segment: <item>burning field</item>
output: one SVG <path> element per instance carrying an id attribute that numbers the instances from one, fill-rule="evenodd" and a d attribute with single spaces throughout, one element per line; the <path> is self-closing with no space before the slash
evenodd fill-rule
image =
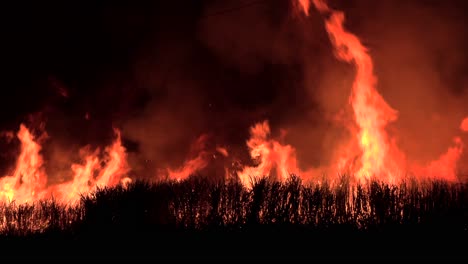
<path id="1" fill-rule="evenodd" d="M 28 33 L 18 37 L 5 50 L 13 50 L 6 61 L 11 67 L 5 82 L 18 90 L 8 92 L 2 111 L 0 186 L 0 232 L 2 241 L 10 242 L 33 237 L 88 241 L 103 237 L 113 238 L 148 234 L 190 247 L 201 234 L 235 236 L 246 233 L 252 238 L 267 237 L 277 234 L 314 239 L 329 237 L 349 243 L 355 238 L 366 246 L 393 236 L 402 239 L 402 247 L 411 247 L 415 237 L 430 251 L 438 248 L 428 236 L 432 234 L 448 234 L 466 240 L 468 224 L 468 156 L 464 148 L 468 139 L 468 116 L 467 61 L 464 13 L 468 7 L 463 1 L 410 1 L 397 5 L 388 1 L 275 0 L 238 2 L 213 0 L 184 3 L 162 1 L 150 4 L 121 4 L 93 6 L 83 3 L 70 8 L 63 3 L 31 4 L 30 11 L 39 8 L 42 13 L 17 24 L 19 30 Z M 449 256 L 459 256 L 463 242 L 452 247 Z M 306 245 L 294 243 L 287 250 L 305 250 Z M 248 239 L 247 245 L 254 247 L 257 240 Z M 89 15 L 89 20 L 82 20 L 82 13 Z M 254 254 L 248 248 L 243 254 Z M 190 232 L 190 238 L 180 236 Z"/>

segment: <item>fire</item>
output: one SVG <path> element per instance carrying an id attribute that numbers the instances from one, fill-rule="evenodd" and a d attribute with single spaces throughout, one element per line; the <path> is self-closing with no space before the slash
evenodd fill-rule
<path id="1" fill-rule="evenodd" d="M 253 126 L 250 130 L 251 138 L 246 142 L 250 150 L 250 157 L 258 162 L 257 166 L 245 166 L 242 171 L 238 172 L 238 176 L 241 182 L 246 186 L 250 186 L 253 180 L 260 177 L 274 177 L 278 180 L 282 181 L 290 177 L 291 174 L 303 175 L 298 168 L 295 150 L 291 145 L 283 145 L 277 141 L 269 138 L 270 134 L 270 129 L 268 121 L 264 121 Z"/>
<path id="2" fill-rule="evenodd" d="M 302 8 L 303 12 L 307 15 L 309 15 L 309 12 L 310 4 L 309 0 L 298 0 L 299 2 L 299 4 Z"/>
<path id="3" fill-rule="evenodd" d="M 47 176 L 45 173 L 43 166 L 43 159 L 40 153 L 41 147 L 35 140 L 35 139 L 25 125 L 21 124 L 17 136 L 21 143 L 21 151 L 17 160 L 13 174 L 0 178 L 0 199 L 6 201 L 13 201 L 20 203 L 30 202 L 42 198 L 44 195 L 44 191 L 47 181 Z"/>
<path id="4" fill-rule="evenodd" d="M 311 0 L 313 4 L 320 13 L 326 15 L 325 27 L 336 53 L 336 57 L 345 62 L 353 64 L 356 69 L 356 73 L 349 101 L 353 110 L 355 124 L 357 125 L 357 132 L 351 131 L 355 136 L 357 144 L 349 143 L 347 147 L 339 147 L 341 154 L 335 163 L 338 170 L 351 169 L 350 173 L 362 181 L 374 177 L 391 182 L 399 181 L 407 171 L 419 177 L 440 178 L 451 180 L 456 180 L 455 172 L 456 164 L 461 155 L 463 148 L 461 139 L 456 138 L 454 146 L 436 160 L 425 166 L 414 164 L 407 166 L 404 155 L 397 146 L 395 140 L 389 137 L 386 130 L 386 126 L 397 119 L 399 113 L 386 102 L 376 89 L 377 79 L 373 71 L 373 61 L 366 48 L 361 42 L 358 37 L 345 29 L 343 25 L 345 17 L 343 12 L 330 8 L 325 0 Z M 299 5 L 305 14 L 309 15 L 309 1 L 299 0 Z M 468 118 L 461 125 L 461 130 L 468 130 Z M 356 165 L 355 157 L 359 157 L 359 161 Z"/>
<path id="5" fill-rule="evenodd" d="M 460 126 L 460 129 L 465 132 L 468 132 L 468 117 L 466 117 L 462 122 Z"/>
<path id="6" fill-rule="evenodd" d="M 451 147 L 443 154 L 438 159 L 431 162 L 425 166 L 421 166 L 415 165 L 414 171 L 415 171 L 417 175 L 423 175 L 430 179 L 441 179 L 449 181 L 458 181 L 456 171 L 457 163 L 461 156 L 463 151 L 463 143 L 459 137 L 455 137 L 453 141 L 454 141 L 454 146 Z"/>
<path id="7" fill-rule="evenodd" d="M 84 160 L 84 164 L 72 164 L 71 168 L 74 176 L 72 180 L 68 182 L 61 184 L 56 187 L 56 191 L 59 195 L 61 201 L 73 203 L 78 199 L 80 194 L 84 194 L 90 191 L 90 187 L 91 181 L 95 171 L 99 168 L 99 159 L 97 156 L 97 152 L 86 156 Z M 84 155 L 83 149 L 81 154 Z"/>
<path id="8" fill-rule="evenodd" d="M 222 155 L 222 156 L 227 157 L 229 156 L 229 154 L 226 148 L 224 147 L 218 146 L 216 149 L 216 151 Z"/>
<path id="9" fill-rule="evenodd" d="M 196 154 L 196 156 L 185 161 L 183 165 L 179 168 L 175 169 L 167 168 L 167 175 L 170 180 L 174 180 L 179 181 L 187 178 L 195 173 L 200 170 L 204 168 L 209 164 L 208 153 L 205 149 L 205 146 L 207 138 L 206 135 L 201 135 L 195 142 L 192 146 L 190 152 Z"/>
<path id="10" fill-rule="evenodd" d="M 126 154 L 125 149 L 122 145 L 121 140 L 120 131 L 115 129 L 116 138 L 112 145 L 105 148 L 103 155 L 103 159 L 99 157 L 100 152 L 99 148 L 92 152 L 89 151 L 89 147 L 85 147 L 81 149 L 80 153 L 85 163 L 79 164 L 72 164 L 71 168 L 74 173 L 72 181 L 61 184 L 52 188 L 54 193 L 58 196 L 59 200 L 69 203 L 74 203 L 79 199 L 81 194 L 87 193 L 98 187 L 111 187 L 121 183 L 127 183 L 131 180 L 126 175 L 130 169 L 126 159 Z"/>
<path id="11" fill-rule="evenodd" d="M 21 143 L 21 151 L 19 155 L 12 175 L 6 175 L 0 179 L 0 200 L 8 202 L 25 203 L 32 202 L 46 198 L 55 197 L 60 201 L 70 203 L 79 200 L 80 195 L 91 191 L 98 186 L 113 186 L 121 182 L 127 182 L 130 180 L 125 174 L 130 170 L 126 160 L 125 148 L 121 145 L 120 132 L 116 130 L 116 138 L 113 144 L 105 149 L 102 159 L 99 155 L 100 153 L 99 148 L 90 154 L 88 147 L 83 148 L 81 152 L 84 162 L 83 164 L 72 164 L 71 169 L 74 173 L 72 181 L 56 185 L 47 186 L 47 182 L 48 176 L 45 172 L 43 158 L 40 152 L 42 147 L 37 141 L 25 125 L 21 124 L 17 136 Z"/>
<path id="12" fill-rule="evenodd" d="M 366 47 L 362 45 L 358 37 L 346 30 L 343 25 L 345 17 L 342 12 L 330 9 L 324 0 L 314 0 L 313 3 L 318 10 L 322 13 L 329 13 L 330 16 L 325 20 L 325 26 L 336 52 L 336 56 L 343 61 L 354 64 L 356 68 L 356 74 L 352 89 L 352 93 L 349 99 L 354 111 L 354 118 L 359 130 L 356 135 L 359 145 L 361 153 L 360 162 L 360 166 L 355 173 L 357 177 L 364 179 L 368 179 L 373 176 L 393 178 L 397 175 L 394 167 L 389 165 L 394 164 L 399 158 L 390 155 L 392 145 L 391 145 L 385 128 L 387 124 L 397 119 L 397 111 L 390 107 L 381 96 L 376 89 L 377 79 L 373 72 L 373 62 Z"/>
<path id="13" fill-rule="evenodd" d="M 200 153 L 198 156 L 192 159 L 185 161 L 183 165 L 180 168 L 173 170 L 169 168 L 168 167 L 168 171 L 169 179 L 173 180 L 180 181 L 187 178 L 199 170 L 202 169 L 208 165 L 208 162 L 203 153 Z"/>
<path id="14" fill-rule="evenodd" d="M 374 64 L 368 50 L 362 43 L 359 38 L 344 27 L 345 16 L 343 12 L 330 8 L 325 0 L 294 0 L 296 5 L 308 17 L 313 5 L 325 20 L 325 27 L 338 60 L 354 65 L 356 70 L 349 101 L 352 111 L 352 125 L 346 124 L 352 135 L 352 140 L 337 146 L 330 164 L 322 165 L 330 173 L 348 173 L 360 181 L 366 181 L 374 177 L 392 183 L 401 179 L 406 173 L 413 174 L 419 178 L 440 179 L 457 181 L 457 164 L 463 153 L 464 145 L 460 137 L 454 137 L 454 143 L 435 160 L 422 164 L 408 161 L 402 151 L 398 148 L 396 140 L 387 132 L 388 125 L 397 120 L 399 113 L 387 103 L 377 89 L 377 78 L 374 72 Z M 127 159 L 126 150 L 122 143 L 120 131 L 116 129 L 114 142 L 103 149 L 86 146 L 80 149 L 80 161 L 70 165 L 73 178 L 58 184 L 50 184 L 44 166 L 44 160 L 41 154 L 41 142 L 22 123 L 15 137 L 21 142 L 20 153 L 10 174 L 0 177 L 0 200 L 21 203 L 33 202 L 41 199 L 53 197 L 65 203 L 74 203 L 79 200 L 81 194 L 87 193 L 98 187 L 109 187 L 132 182 L 128 175 L 131 169 Z M 305 179 L 322 176 L 316 167 L 305 170 L 300 169 L 295 147 L 283 142 L 285 132 L 278 138 L 272 137 L 269 122 L 265 120 L 250 127 L 250 138 L 245 141 L 251 157 L 256 163 L 252 166 L 242 164 L 234 169 L 224 167 L 227 176 L 236 176 L 246 186 L 251 186 L 252 181 L 260 177 L 267 177 L 283 182 L 293 174 Z M 180 181 L 209 166 L 212 158 L 218 158 L 222 162 L 229 159 L 236 160 L 235 152 L 228 152 L 227 148 L 217 145 L 210 150 L 207 146 L 207 135 L 202 135 L 193 143 L 187 160 L 178 168 L 164 168 L 162 175 L 168 179 Z M 468 133 L 468 116 L 460 123 L 460 129 Z M 57 83 L 57 88 L 63 97 L 68 97 L 68 92 Z M 15 134 L 2 132 L 0 135 L 12 140 Z M 84 119 L 90 120 L 90 112 L 85 112 Z"/>
<path id="15" fill-rule="evenodd" d="M 104 161 L 106 165 L 100 172 L 99 176 L 97 178 L 96 185 L 101 186 L 113 186 L 119 184 L 125 176 L 129 169 L 126 158 L 125 148 L 122 146 L 120 132 L 119 130 L 115 130 L 116 138 L 113 144 L 105 149 L 106 157 Z"/>

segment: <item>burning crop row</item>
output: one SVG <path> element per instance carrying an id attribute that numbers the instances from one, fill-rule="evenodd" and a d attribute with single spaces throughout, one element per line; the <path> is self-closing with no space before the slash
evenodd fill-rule
<path id="1" fill-rule="evenodd" d="M 355 67 L 355 74 L 349 101 L 352 111 L 352 120 L 342 124 L 351 134 L 350 139 L 343 139 L 339 145 L 333 148 L 334 155 L 330 162 L 316 167 L 301 163 L 301 158 L 297 155 L 295 147 L 284 142 L 284 138 L 272 138 L 270 125 L 267 119 L 257 123 L 250 128 L 250 137 L 246 142 L 251 159 L 255 161 L 255 165 L 241 164 L 233 169 L 234 162 L 225 166 L 223 178 L 240 180 L 244 187 L 253 188 L 252 181 L 266 176 L 280 182 L 288 181 L 290 174 L 298 175 L 304 182 L 321 185 L 325 181 L 334 186 L 340 183 L 338 175 L 345 173 L 351 175 L 350 181 L 354 187 L 375 178 L 387 184 L 398 184 L 410 178 L 420 181 L 430 180 L 461 181 L 458 177 L 457 165 L 463 153 L 464 144 L 460 136 L 455 136 L 452 145 L 436 159 L 426 164 L 407 159 L 405 154 L 398 146 L 396 139 L 387 130 L 387 125 L 397 120 L 398 112 L 389 105 L 377 90 L 377 78 L 375 74 L 373 61 L 367 49 L 358 37 L 344 27 L 345 16 L 343 12 L 333 9 L 323 0 L 294 0 L 294 5 L 301 16 L 309 16 L 312 6 L 323 16 L 325 28 L 337 58 Z M 132 169 L 127 160 L 127 152 L 121 141 L 121 131 L 116 129 L 114 142 L 103 149 L 92 149 L 88 146 L 81 149 L 79 162 L 73 162 L 69 168 L 73 175 L 71 179 L 57 183 L 51 183 L 44 167 L 45 161 L 41 153 L 41 135 L 35 135 L 22 123 L 16 135 L 21 144 L 20 152 L 10 173 L 0 178 L 0 200 L 19 204 L 35 202 L 52 197 L 61 203 L 75 203 L 79 201 L 80 195 L 88 193 L 99 187 L 112 187 L 121 184 L 126 185 L 137 178 L 130 174 Z M 196 141 L 193 148 L 194 156 L 188 159 L 178 168 L 166 168 L 163 172 L 155 171 L 149 178 L 156 180 L 163 178 L 180 181 L 209 166 L 211 157 L 217 155 L 235 161 L 237 157 L 231 153 L 229 148 L 219 145 L 214 152 L 208 151 L 205 146 L 207 138 L 201 135 Z M 461 122 L 460 129 L 468 132 L 468 117 Z"/>

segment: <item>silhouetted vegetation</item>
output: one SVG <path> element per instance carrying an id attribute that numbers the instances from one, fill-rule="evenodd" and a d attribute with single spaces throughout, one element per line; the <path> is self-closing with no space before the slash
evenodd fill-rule
<path id="1" fill-rule="evenodd" d="M 0 208 L 0 219 L 1 235 L 5 237 L 20 236 L 28 236 L 36 234 L 61 233 L 75 235 L 118 232 L 120 234 L 185 230 L 199 231 L 212 230 L 251 230 L 261 228 L 305 228 L 309 230 L 340 230 L 375 231 L 412 228 L 446 230 L 465 232 L 468 226 L 468 184 L 433 181 L 424 183 L 406 182 L 397 186 L 375 181 L 361 185 L 351 185 L 346 177 L 342 178 L 341 182 L 332 186 L 326 183 L 315 185 L 303 184 L 299 178 L 292 176 L 287 182 L 281 183 L 264 178 L 254 182 L 252 188 L 248 189 L 237 182 L 213 182 L 201 177 L 193 177 L 180 182 L 169 181 L 153 183 L 137 181 L 126 186 L 105 187 L 88 194 L 83 194 L 79 203 L 75 205 L 62 205 L 53 200 L 42 201 L 31 204 L 4 203 Z"/>
<path id="2" fill-rule="evenodd" d="M 298 178 L 293 176 L 288 181 L 281 183 L 264 178 L 253 182 L 252 188 L 246 188 L 241 183 L 232 181 L 214 182 L 202 177 L 194 177 L 178 182 L 171 181 L 155 182 L 136 181 L 126 186 L 104 187 L 83 195 L 76 205 L 63 205 L 52 199 L 28 204 L 5 203 L 0 206 L 0 244 L 2 258 L 36 260 L 40 258 L 63 258 L 68 261 L 71 257 L 93 260 L 103 257 L 116 259 L 129 258 L 133 260 L 143 258 L 181 260 L 205 257 L 244 261 L 257 258 L 277 260 L 283 258 L 287 261 L 299 258 L 347 259 L 392 256 L 400 260 L 407 260 L 408 256 L 431 259 L 439 257 L 443 260 L 467 258 L 466 248 L 468 244 L 468 184 L 434 181 L 422 183 L 406 182 L 397 186 L 375 181 L 360 185 L 354 185 L 344 176 L 339 183 L 305 184 Z M 24 253 L 17 255 L 18 248 Z"/>

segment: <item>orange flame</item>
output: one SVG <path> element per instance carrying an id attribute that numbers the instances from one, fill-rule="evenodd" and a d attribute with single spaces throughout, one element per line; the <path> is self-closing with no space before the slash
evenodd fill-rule
<path id="1" fill-rule="evenodd" d="M 224 147 L 218 146 L 216 149 L 216 151 L 225 157 L 228 157 L 229 155 L 229 154 L 226 148 Z"/>
<path id="2" fill-rule="evenodd" d="M 389 155 L 391 147 L 385 127 L 388 123 L 397 119 L 397 112 L 389 106 L 375 88 L 377 80 L 373 72 L 373 63 L 366 47 L 363 46 L 358 37 L 344 29 L 343 25 L 345 16 L 342 12 L 331 10 L 325 2 L 320 0 L 314 0 L 313 3 L 321 13 L 332 12 L 326 22 L 326 29 L 335 48 L 337 57 L 346 62 L 353 63 L 356 67 L 356 76 L 353 85 L 352 93 L 350 97 L 350 102 L 353 108 L 355 120 L 359 128 L 359 131 L 356 136 L 361 150 L 362 151 L 360 168 L 355 173 L 360 178 L 368 178 L 372 176 L 376 176 L 380 177 L 384 176 L 395 177 L 395 167 L 388 166 L 388 164 L 395 164 L 395 158 Z"/>
<path id="3" fill-rule="evenodd" d="M 309 0 L 298 0 L 303 12 L 307 15 L 309 15 L 309 12 L 310 4 Z"/>
<path id="4" fill-rule="evenodd" d="M 0 199 L 6 201 L 14 201 L 20 203 L 30 202 L 42 198 L 44 194 L 43 192 L 47 182 L 47 177 L 43 167 L 43 159 L 40 154 L 41 146 L 34 141 L 34 137 L 22 123 L 17 136 L 21 143 L 21 151 L 17 160 L 13 175 L 7 175 L 0 179 Z"/>
<path id="5" fill-rule="evenodd" d="M 463 151 L 463 143 L 459 137 L 455 137 L 454 140 L 455 145 L 449 148 L 446 153 L 442 154 L 439 159 L 431 162 L 427 165 L 423 167 L 416 165 L 413 171 L 418 175 L 423 175 L 428 178 L 433 179 L 441 179 L 449 181 L 456 181 L 458 180 L 456 172 L 457 167 L 457 163 L 461 156 Z"/>
<path id="6" fill-rule="evenodd" d="M 402 178 L 402 171 L 407 170 L 404 154 L 398 148 L 394 140 L 389 138 L 385 128 L 389 123 L 397 120 L 397 111 L 390 107 L 376 89 L 377 79 L 373 71 L 373 62 L 366 47 L 362 44 L 357 36 L 347 31 L 343 25 L 345 17 L 343 12 L 330 8 L 325 0 L 311 0 L 319 12 L 327 16 L 325 23 L 326 30 L 333 45 L 338 59 L 353 64 L 356 68 L 356 74 L 349 100 L 354 113 L 354 119 L 358 128 L 357 134 L 355 133 L 358 149 L 352 143 L 345 149 L 338 148 L 343 152 L 335 163 L 341 169 L 350 168 L 352 174 L 360 180 L 364 180 L 373 177 L 378 177 L 382 180 L 394 182 Z M 442 178 L 450 180 L 456 180 L 455 168 L 463 149 L 463 145 L 460 138 L 456 138 L 454 147 L 449 148 L 447 152 L 425 167 L 413 165 L 413 171 L 419 177 Z M 308 15 L 310 2 L 306 0 L 298 0 L 303 12 Z M 468 118 L 462 122 L 461 127 L 464 131 L 468 130 Z M 359 164 L 354 162 L 356 156 L 359 157 Z"/>
<path id="7" fill-rule="evenodd" d="M 74 173 L 73 179 L 69 182 L 51 186 L 47 186 L 47 175 L 45 172 L 43 159 L 40 153 L 41 147 L 30 132 L 25 125 L 21 124 L 17 136 L 21 143 L 21 151 L 18 157 L 13 174 L 0 178 L 0 200 L 8 202 L 14 201 L 18 203 L 27 203 L 54 196 L 60 201 L 70 203 L 76 202 L 80 198 L 80 194 L 83 194 L 92 190 L 98 186 L 114 186 L 122 181 L 127 183 L 130 179 L 125 176 L 129 169 L 126 159 L 125 148 L 122 146 L 119 131 L 115 130 L 117 137 L 113 144 L 105 149 L 104 154 L 104 158 L 99 158 L 99 149 L 90 154 L 87 147 L 82 149 L 81 153 L 84 158 L 84 164 L 74 164 L 70 167 Z"/>
<path id="8" fill-rule="evenodd" d="M 209 163 L 208 157 L 208 153 L 204 150 L 207 138 L 206 135 L 201 135 L 192 146 L 190 153 L 197 153 L 197 156 L 185 161 L 183 165 L 179 168 L 175 169 L 167 168 L 167 174 L 169 179 L 178 181 L 183 180 L 194 174 L 196 172 L 206 167 Z"/>
<path id="9" fill-rule="evenodd" d="M 354 65 L 356 72 L 349 101 L 353 110 L 356 131 L 351 131 L 354 136 L 352 141 L 337 148 L 338 155 L 333 159 L 331 167 L 342 171 L 349 169 L 349 173 L 356 176 L 359 181 L 375 177 L 391 182 L 401 179 L 400 171 L 409 170 L 418 177 L 439 178 L 453 181 L 457 180 L 456 168 L 464 148 L 461 138 L 455 137 L 453 145 L 437 159 L 425 165 L 413 164 L 407 167 L 404 155 L 397 146 L 395 140 L 387 135 L 386 126 L 397 119 L 398 113 L 384 99 L 376 89 L 377 79 L 374 73 L 372 58 L 357 36 L 346 30 L 343 25 L 345 17 L 343 12 L 331 9 L 325 0 L 296 0 L 304 15 L 309 15 L 311 1 L 317 10 L 326 16 L 325 26 L 338 59 Z M 41 146 L 38 141 L 22 123 L 16 137 L 20 140 L 21 150 L 11 175 L 0 177 L 0 200 L 24 203 L 54 196 L 60 201 L 70 203 L 78 201 L 81 195 L 99 187 L 115 186 L 120 183 L 126 184 L 132 180 L 127 175 L 130 170 L 125 149 L 121 141 L 120 130 L 115 130 L 116 137 L 114 142 L 102 151 L 98 148 L 91 152 L 89 146 L 80 150 L 81 163 L 71 164 L 73 177 L 70 181 L 47 187 L 47 178 L 41 153 Z M 246 142 L 251 158 L 256 161 L 256 166 L 242 166 L 232 173 L 226 168 L 226 175 L 237 176 L 244 185 L 251 186 L 252 180 L 258 177 L 270 177 L 283 182 L 293 174 L 306 178 L 313 176 L 320 176 L 314 168 L 303 172 L 299 167 L 295 149 L 290 145 L 281 143 L 283 136 L 278 140 L 272 138 L 268 121 L 263 121 L 250 127 L 250 137 Z M 230 155 L 225 147 L 217 146 L 213 152 L 206 151 L 207 136 L 203 135 L 196 140 L 192 147 L 189 159 L 176 169 L 166 168 L 163 173 L 170 179 L 180 181 L 208 166 L 211 157 L 217 158 L 213 153 L 218 153 L 226 158 Z M 468 132 L 468 117 L 461 122 L 460 127 L 462 131 Z M 15 135 L 9 133 L 0 134 L 8 139 Z M 86 112 L 85 119 L 89 119 L 90 115 Z M 63 96 L 69 96 L 64 89 Z"/>
<path id="10" fill-rule="evenodd" d="M 74 174 L 72 181 L 63 183 L 53 187 L 53 193 L 57 193 L 59 200 L 69 203 L 75 203 L 80 197 L 80 195 L 91 191 L 98 187 L 111 187 L 121 183 L 127 183 L 131 180 L 126 175 L 130 169 L 127 163 L 125 149 L 121 143 L 120 131 L 115 129 L 116 138 L 112 145 L 105 148 L 104 152 L 104 156 L 101 160 L 99 157 L 100 152 L 98 148 L 94 152 L 90 153 L 89 148 L 85 147 L 80 150 L 80 154 L 84 157 L 84 164 L 72 164 L 71 169 L 73 170 Z"/>
<path id="11" fill-rule="evenodd" d="M 465 132 L 468 132 L 468 117 L 466 117 L 462 122 L 460 126 L 460 129 Z"/>
<path id="12" fill-rule="evenodd" d="M 247 166 L 243 168 L 243 170 L 238 172 L 238 176 L 243 185 L 250 186 L 252 181 L 259 177 L 274 177 L 278 180 L 283 181 L 290 177 L 291 174 L 302 174 L 298 168 L 295 150 L 291 145 L 282 145 L 277 140 L 269 139 L 270 129 L 268 121 L 264 121 L 253 126 L 250 130 L 251 138 L 246 142 L 250 150 L 250 157 L 258 162 L 258 166 Z"/>

